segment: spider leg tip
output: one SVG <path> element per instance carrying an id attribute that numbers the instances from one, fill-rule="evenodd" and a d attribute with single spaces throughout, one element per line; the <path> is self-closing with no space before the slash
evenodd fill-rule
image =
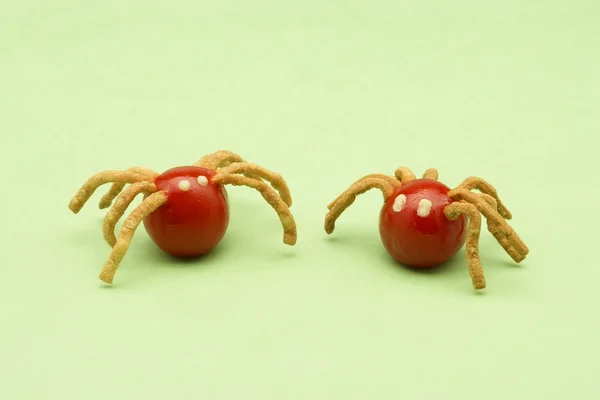
<path id="1" fill-rule="evenodd" d="M 109 270 L 103 269 L 99 275 L 99 279 L 104 282 L 108 284 L 112 284 L 113 282 L 114 276 L 114 272 L 113 272 Z"/>
<path id="2" fill-rule="evenodd" d="M 100 280 L 107 284 L 111 284 L 113 283 L 113 279 L 108 277 L 105 277 L 101 275 L 100 277 L 99 275 Z"/>

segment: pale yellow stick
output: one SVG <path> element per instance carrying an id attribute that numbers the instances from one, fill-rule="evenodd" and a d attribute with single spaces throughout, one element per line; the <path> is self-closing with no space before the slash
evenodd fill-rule
<path id="1" fill-rule="evenodd" d="M 134 183 L 145 180 L 142 176 L 133 172 L 113 170 L 108 170 L 96 174 L 88 179 L 71 200 L 69 204 L 69 209 L 77 214 L 99 186 L 111 182 L 130 183 Z"/>
<path id="2" fill-rule="evenodd" d="M 220 172 L 212 178 L 213 181 L 224 185 L 229 184 L 236 186 L 246 186 L 254 189 L 260 192 L 262 196 L 273 208 L 277 213 L 281 222 L 284 232 L 284 236 L 283 240 L 285 244 L 292 245 L 296 244 L 297 236 L 296 225 L 293 217 L 285 203 L 273 189 L 264 182 L 243 176 L 223 173 Z"/>
<path id="3" fill-rule="evenodd" d="M 101 280 L 107 283 L 112 283 L 116 272 L 130 245 L 134 234 L 137 228 L 144 218 L 157 209 L 167 201 L 167 194 L 161 191 L 152 194 L 145 199 L 129 216 L 125 221 L 122 227 L 117 241 L 112 250 L 110 255 L 99 276 Z"/>
<path id="4" fill-rule="evenodd" d="M 209 169 L 216 170 L 217 168 L 227 166 L 235 162 L 242 162 L 244 161 L 241 156 L 228 150 L 220 150 L 213 153 L 204 156 L 193 165 Z"/>
<path id="5" fill-rule="evenodd" d="M 433 168 L 428 168 L 423 175 L 424 180 L 425 179 L 429 179 L 438 180 L 439 173 L 438 173 L 437 169 Z"/>
<path id="6" fill-rule="evenodd" d="M 358 183 L 366 179 L 371 178 L 376 178 L 384 180 L 390 184 L 394 188 L 395 188 L 401 185 L 401 182 L 399 181 L 394 177 L 383 174 L 370 174 L 365 176 L 364 176 L 354 182 L 354 184 Z M 337 201 L 341 198 L 342 194 L 339 196 L 330 203 L 327 206 L 328 209 L 331 209 Z"/>
<path id="7" fill-rule="evenodd" d="M 483 193 L 480 193 L 479 196 L 480 197 L 484 199 L 494 210 L 497 210 L 498 208 L 498 204 L 496 200 L 491 196 Z"/>
<path id="8" fill-rule="evenodd" d="M 464 200 L 477 206 L 482 214 L 488 219 L 488 229 L 495 237 L 510 256 L 517 262 L 522 261 L 530 251 L 513 229 L 502 217 L 485 196 L 485 194 L 477 194 L 465 189 L 456 189 L 448 193 L 451 198 Z M 499 204 L 496 203 L 499 209 Z"/>
<path id="9" fill-rule="evenodd" d="M 154 193 L 157 189 L 156 184 L 149 182 L 139 182 L 133 184 L 122 192 L 117 199 L 115 203 L 105 217 L 103 223 L 103 233 L 105 241 L 112 247 L 116 244 L 117 240 L 115 233 L 115 227 L 118 221 L 123 215 L 135 197 L 142 193 L 147 194 Z"/>
<path id="10" fill-rule="evenodd" d="M 488 203 L 493 209 L 497 211 L 498 207 L 497 201 L 491 196 L 483 193 L 479 193 L 478 196 L 480 197 Z M 493 222 L 489 221 L 487 221 L 487 223 L 488 231 L 492 232 L 493 228 Z M 510 243 L 509 245 L 507 241 L 504 237 L 504 242 L 506 243 L 508 247 L 505 247 L 505 244 L 501 243 L 501 244 L 505 249 L 507 248 L 511 248 Z M 465 199 L 461 201 L 465 202 Z"/>
<path id="11" fill-rule="evenodd" d="M 281 175 L 273 172 L 267 169 L 252 163 L 244 162 L 237 162 L 221 169 L 219 172 L 223 174 L 236 174 L 240 173 L 252 178 L 259 177 L 271 183 L 274 189 L 277 190 L 283 201 L 290 207 L 292 203 L 291 195 L 287 184 Z"/>
<path id="12" fill-rule="evenodd" d="M 408 182 L 416 179 L 416 177 L 414 173 L 407 167 L 398 167 L 400 168 L 396 169 L 394 174 L 397 179 L 401 182 Z"/>
<path id="13" fill-rule="evenodd" d="M 486 282 L 480 260 L 478 245 L 481 227 L 481 217 L 478 209 L 474 204 L 455 202 L 445 207 L 444 213 L 448 219 L 452 221 L 457 219 L 461 214 L 466 215 L 469 219 L 469 226 L 467 234 L 466 247 L 468 271 L 472 280 L 473 289 L 478 290 L 486 287 Z"/>
<path id="14" fill-rule="evenodd" d="M 239 155 L 228 150 L 220 150 L 213 153 L 207 155 L 203 157 L 192 165 L 214 170 L 216 170 L 227 167 L 235 163 L 241 163 L 245 162 L 243 158 Z M 252 173 L 249 172 L 244 174 L 246 176 L 257 180 L 262 182 L 262 178 Z"/>
<path id="15" fill-rule="evenodd" d="M 470 190 L 475 189 L 483 193 L 493 197 L 497 202 L 497 208 L 500 215 L 505 219 L 510 220 L 512 216 L 509 210 L 505 206 L 500 199 L 495 188 L 490 184 L 486 181 L 481 178 L 477 177 L 469 177 L 462 182 L 456 189 L 463 189 Z"/>
<path id="16" fill-rule="evenodd" d="M 500 244 L 510 256 L 514 259 L 520 259 L 521 255 L 510 243 L 506 237 L 498 232 L 498 228 L 494 224 L 493 222 L 488 220 L 487 225 L 488 231 L 493 234 Z M 497 210 L 497 201 L 493 197 L 483 193 L 478 194 L 478 196 L 485 200 L 493 209 Z"/>
<path id="17" fill-rule="evenodd" d="M 377 178 L 367 178 L 357 182 L 350 186 L 347 190 L 343 192 L 338 201 L 335 203 L 327 214 L 325 220 L 325 230 L 329 235 L 335 230 L 335 222 L 345 209 L 347 209 L 355 200 L 357 196 L 364 193 L 373 188 L 377 188 L 381 190 L 385 202 L 392 194 L 394 189 L 393 186 L 383 179 Z"/>
<path id="18" fill-rule="evenodd" d="M 123 189 L 126 185 L 125 183 L 115 182 L 111 186 L 108 192 L 103 196 L 99 202 L 99 208 L 104 209 L 110 207 L 113 201 Z M 159 174 L 156 172 L 147 168 L 141 167 L 133 167 L 126 170 L 143 176 L 144 180 L 150 182 L 154 180 Z"/>
<path id="19" fill-rule="evenodd" d="M 449 197 L 456 200 L 463 200 L 476 206 L 488 221 L 488 228 L 490 231 L 515 262 L 520 262 L 524 260 L 529 250 L 516 233 L 511 226 L 507 224 L 498 211 L 488 204 L 485 199 L 467 189 L 455 189 L 448 193 Z"/>
<path id="20" fill-rule="evenodd" d="M 500 228 L 493 223 L 488 220 L 487 227 L 488 225 L 488 231 L 496 238 L 499 243 L 505 250 L 509 254 L 512 259 L 518 262 L 523 260 L 528 253 L 528 249 L 518 248 L 514 246 L 509 239 L 510 236 L 508 236 L 500 231 Z"/>
<path id="21" fill-rule="evenodd" d="M 486 201 L 497 212 L 494 214 L 497 218 L 490 220 L 488 218 L 488 229 L 494 236 L 513 259 L 522 261 L 529 252 L 528 248 L 522 241 L 511 226 L 501 218 L 498 218 L 500 205 L 493 197 L 484 193 L 480 193 L 476 194 L 468 192 Z"/>

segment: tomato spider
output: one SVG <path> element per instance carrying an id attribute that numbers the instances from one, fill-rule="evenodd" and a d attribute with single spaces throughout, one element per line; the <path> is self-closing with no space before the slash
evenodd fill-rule
<path id="1" fill-rule="evenodd" d="M 471 177 L 463 181 L 459 186 L 452 190 L 438 181 L 438 171 L 432 168 L 427 170 L 419 180 L 408 167 L 400 167 L 395 172 L 395 177 L 382 174 L 372 174 L 362 177 L 328 205 L 329 210 L 325 219 L 325 229 L 328 234 L 332 233 L 335 227 L 335 222 L 342 212 L 354 202 L 357 196 L 373 188 L 378 188 L 383 193 L 384 204 L 380 212 L 379 230 L 381 239 L 386 250 L 395 260 L 408 267 L 421 268 L 435 267 L 446 262 L 456 254 L 466 242 L 468 269 L 474 289 L 484 289 L 486 284 L 480 261 L 478 246 L 481 226 L 481 214 L 487 219 L 487 228 L 516 263 L 523 261 L 529 250 L 516 233 L 505 221 L 512 218 L 511 214 L 498 197 L 495 188 L 481 178 Z M 473 188 L 482 193 L 473 193 Z M 465 216 L 469 218 L 470 224 L 465 220 Z"/>
<path id="2" fill-rule="evenodd" d="M 109 170 L 98 173 L 89 178 L 69 203 L 69 209 L 77 214 L 99 186 L 112 182 L 110 189 L 101 199 L 99 205 L 101 209 L 108 208 L 117 199 L 105 218 L 103 224 L 104 239 L 113 248 L 99 276 L 103 282 L 112 283 L 117 269 L 128 249 L 135 231 L 142 221 L 147 232 L 156 245 L 165 252 L 176 257 L 196 257 L 206 254 L 216 247 L 225 234 L 229 221 L 228 197 L 224 184 L 248 186 L 260 192 L 263 197 L 277 212 L 284 231 L 283 242 L 294 246 L 297 237 L 295 220 L 289 210 L 292 200 L 288 186 L 282 177 L 262 167 L 245 161 L 238 155 L 225 149 L 205 156 L 191 166 L 176 167 L 159 174 L 147 168 L 135 167 L 124 170 Z M 118 239 L 115 235 L 115 226 L 135 197 L 143 193 L 143 200 L 123 223 Z M 263 179 L 271 184 L 276 193 Z"/>

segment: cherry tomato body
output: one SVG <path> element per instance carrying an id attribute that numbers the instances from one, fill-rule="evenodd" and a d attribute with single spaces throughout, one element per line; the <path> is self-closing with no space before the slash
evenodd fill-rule
<path id="1" fill-rule="evenodd" d="M 394 259 L 406 266 L 421 268 L 433 267 L 444 263 L 454 256 L 464 245 L 466 238 L 466 221 L 462 215 L 457 219 L 453 221 L 448 220 L 444 213 L 444 207 L 453 202 L 447 195 L 450 189 L 445 185 L 435 180 L 427 179 L 418 179 L 406 183 L 397 188 L 382 207 L 379 227 L 381 239 L 386 250 Z"/>
<path id="2" fill-rule="evenodd" d="M 167 202 L 144 219 L 144 226 L 149 235 L 156 245 L 165 252 L 175 257 L 196 257 L 206 254 L 216 247 L 225 234 L 229 221 L 229 209 L 227 192 L 223 186 L 210 180 L 217 172 L 208 169 L 192 166 L 185 166 L 170 169 L 158 176 L 154 182 L 158 189 L 167 194 Z"/>

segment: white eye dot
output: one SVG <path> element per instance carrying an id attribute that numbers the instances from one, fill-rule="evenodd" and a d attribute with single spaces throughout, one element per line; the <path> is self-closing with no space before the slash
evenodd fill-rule
<path id="1" fill-rule="evenodd" d="M 202 186 L 207 186 L 208 184 L 208 180 L 206 176 L 200 175 L 197 179 L 198 184 Z"/>
<path id="2" fill-rule="evenodd" d="M 178 186 L 181 191 L 188 191 L 191 187 L 191 183 L 187 180 L 181 180 L 180 182 L 179 180 Z"/>
<path id="3" fill-rule="evenodd" d="M 403 194 L 401 194 L 396 197 L 396 198 L 393 205 L 393 211 L 398 212 L 400 212 L 404 207 L 406 203 L 407 199 L 405 195 Z"/>
<path id="4" fill-rule="evenodd" d="M 432 202 L 430 200 L 426 199 L 421 199 L 418 206 L 417 215 L 420 217 L 426 217 L 430 214 L 432 206 Z"/>

